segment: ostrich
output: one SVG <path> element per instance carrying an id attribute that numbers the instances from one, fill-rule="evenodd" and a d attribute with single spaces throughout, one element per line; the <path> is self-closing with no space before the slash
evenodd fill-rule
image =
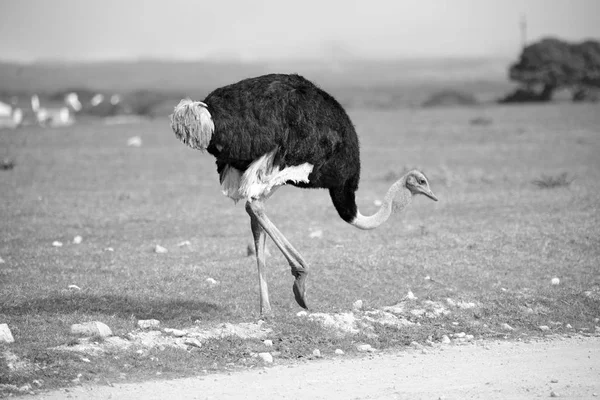
<path id="1" fill-rule="evenodd" d="M 202 102 L 185 99 L 176 106 L 171 117 L 171 126 L 178 139 L 191 148 L 206 151 L 215 157 L 222 193 L 235 201 L 244 200 L 253 234 L 258 271 L 261 315 L 271 313 L 267 283 L 265 277 L 265 241 L 267 233 L 288 261 L 294 278 L 293 291 L 297 304 L 307 310 L 305 290 L 309 265 L 265 214 L 265 202 L 280 186 L 288 184 L 301 188 L 328 188 L 335 209 L 343 220 L 360 229 L 374 229 L 387 220 L 393 209 L 401 209 L 408 205 L 414 195 L 421 194 L 437 201 L 429 186 L 426 176 L 418 170 L 411 170 L 390 187 L 378 211 L 370 216 L 361 215 L 354 198 L 358 187 L 360 171 L 359 141 L 352 122 L 341 105 L 330 95 L 299 75 L 271 74 L 248 79 L 214 90 Z"/>

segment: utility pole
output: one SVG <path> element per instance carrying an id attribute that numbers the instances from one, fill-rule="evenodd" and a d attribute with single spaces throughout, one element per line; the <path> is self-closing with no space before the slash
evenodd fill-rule
<path id="1" fill-rule="evenodd" d="M 525 14 L 521 14 L 520 24 L 521 42 L 521 47 L 523 51 L 525 47 L 527 42 L 527 23 Z"/>

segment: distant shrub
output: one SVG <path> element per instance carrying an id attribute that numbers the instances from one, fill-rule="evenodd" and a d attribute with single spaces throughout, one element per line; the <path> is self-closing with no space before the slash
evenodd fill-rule
<path id="1" fill-rule="evenodd" d="M 476 117 L 474 118 L 473 118 L 469 121 L 471 125 L 475 125 L 486 126 L 492 124 L 492 122 L 493 122 L 491 118 L 483 117 Z"/>
<path id="2" fill-rule="evenodd" d="M 476 105 L 478 102 L 474 95 L 470 93 L 454 90 L 444 90 L 433 94 L 425 101 L 422 104 L 423 107 L 455 106 L 469 106 Z"/>
<path id="3" fill-rule="evenodd" d="M 533 181 L 533 184 L 539 187 L 539 188 L 548 189 L 560 187 L 567 187 L 573 182 L 574 178 L 569 178 L 567 172 L 554 176 L 544 175 L 539 179 Z"/>
<path id="4" fill-rule="evenodd" d="M 144 90 L 132 93 L 125 97 L 125 102 L 130 113 L 142 116 L 153 117 L 155 116 L 155 109 L 162 103 L 168 99 L 166 95 L 156 92 Z"/>

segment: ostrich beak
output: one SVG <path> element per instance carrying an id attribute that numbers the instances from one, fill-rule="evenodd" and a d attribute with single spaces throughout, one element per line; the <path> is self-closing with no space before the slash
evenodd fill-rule
<path id="1" fill-rule="evenodd" d="M 438 199 L 431 190 L 427 186 L 426 188 L 422 188 L 421 193 L 433 200 L 436 201 L 438 201 Z"/>

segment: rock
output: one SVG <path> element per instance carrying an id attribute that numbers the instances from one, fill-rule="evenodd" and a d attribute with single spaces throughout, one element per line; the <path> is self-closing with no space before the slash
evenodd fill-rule
<path id="1" fill-rule="evenodd" d="M 63 243 L 59 241 L 54 241 L 52 244 L 52 246 L 57 247 L 62 247 L 63 245 Z"/>
<path id="2" fill-rule="evenodd" d="M 183 241 L 177 244 L 178 247 L 189 246 L 191 245 L 191 242 L 188 240 L 184 240 L 186 241 Z"/>
<path id="3" fill-rule="evenodd" d="M 273 357 L 270 353 L 266 352 L 261 352 L 263 353 L 258 353 L 258 357 L 262 359 L 265 363 L 273 363 Z"/>
<path id="4" fill-rule="evenodd" d="M 157 244 L 154 249 L 154 252 L 159 254 L 163 254 L 168 252 L 169 251 L 165 248 Z"/>
<path id="5" fill-rule="evenodd" d="M 441 341 L 441 343 L 446 344 L 450 344 L 451 342 L 450 338 L 446 335 L 443 335 Z"/>
<path id="6" fill-rule="evenodd" d="M 573 329 L 573 327 L 569 324 L 568 323 L 565 327 L 568 329 Z"/>
<path id="7" fill-rule="evenodd" d="M 558 383 L 558 379 L 551 379 L 551 383 Z"/>
<path id="8" fill-rule="evenodd" d="M 465 335 L 465 337 L 464 337 L 466 341 L 473 341 L 474 339 L 474 335 L 472 335 L 468 334 L 470 335 Z"/>
<path id="9" fill-rule="evenodd" d="M 456 306 L 456 302 L 452 299 L 447 297 L 446 302 L 449 306 L 454 307 Z"/>
<path id="10" fill-rule="evenodd" d="M 12 343 L 14 342 L 14 338 L 7 324 L 3 323 L 4 324 L 0 324 L 0 343 Z"/>
<path id="11" fill-rule="evenodd" d="M 160 321 L 155 319 L 149 319 L 147 320 L 138 320 L 137 325 L 140 329 L 151 329 L 158 328 L 160 324 Z"/>
<path id="12" fill-rule="evenodd" d="M 372 347 L 372 346 L 368 344 L 360 344 L 356 346 L 356 347 L 359 352 L 374 352 L 377 350 L 373 348 Z"/>
<path id="13" fill-rule="evenodd" d="M 101 322 L 97 321 L 93 321 L 80 324 L 73 324 L 71 327 L 71 333 L 88 337 L 93 336 L 99 336 L 104 338 L 112 335 L 111 329 L 105 324 Z"/>
<path id="14" fill-rule="evenodd" d="M 198 339 L 194 338 L 187 338 L 184 342 L 184 344 L 195 347 L 200 348 L 202 345 L 200 341 Z"/>
<path id="15" fill-rule="evenodd" d="M 312 231 L 309 235 L 309 238 L 322 238 L 323 234 L 322 230 L 314 230 L 316 231 Z"/>
<path id="16" fill-rule="evenodd" d="M 514 328 L 508 324 L 507 323 L 503 323 L 501 326 L 502 329 L 505 330 L 510 331 L 514 331 Z"/>
<path id="17" fill-rule="evenodd" d="M 70 285 L 68 285 L 68 289 L 70 289 L 79 291 L 82 289 L 76 285 L 72 284 Z"/>
<path id="18" fill-rule="evenodd" d="M 268 347 L 272 347 L 273 345 L 273 344 L 272 340 L 265 340 L 264 339 L 263 344 Z"/>
<path id="19" fill-rule="evenodd" d="M 130 137 L 127 141 L 127 146 L 134 147 L 141 147 L 142 143 L 142 140 L 140 136 L 132 136 L 134 137 Z"/>
<path id="20" fill-rule="evenodd" d="M 321 353 L 319 349 L 314 349 L 312 353 L 313 356 L 319 358 L 321 357 Z"/>
<path id="21" fill-rule="evenodd" d="M 308 315 L 308 312 L 306 311 L 299 311 L 296 315 L 299 317 L 304 317 Z"/>
<path id="22" fill-rule="evenodd" d="M 169 334 L 175 337 L 182 337 L 187 335 L 187 332 L 182 330 L 170 328 L 166 328 L 165 327 L 164 332 Z"/>
<path id="23" fill-rule="evenodd" d="M 553 391 L 551 391 L 550 396 L 551 397 L 560 397 L 560 396 L 557 392 Z"/>
<path id="24" fill-rule="evenodd" d="M 353 304 L 353 310 L 355 311 L 359 311 L 363 309 L 363 301 L 361 300 L 356 300 Z"/>
<path id="25" fill-rule="evenodd" d="M 551 284 L 554 285 L 559 285 L 560 283 L 560 279 L 557 277 L 553 277 L 551 280 Z"/>
<path id="26" fill-rule="evenodd" d="M 454 333 L 454 337 L 459 338 L 465 338 L 466 334 L 465 332 L 460 332 L 455 334 Z"/>
<path id="27" fill-rule="evenodd" d="M 537 327 L 542 331 L 548 331 L 551 329 L 548 326 L 544 325 Z"/>
<path id="28" fill-rule="evenodd" d="M 337 355 L 344 355 L 344 351 L 340 349 L 336 349 L 334 353 Z"/>
<path id="29" fill-rule="evenodd" d="M 82 237 L 78 235 L 73 238 L 73 243 L 76 244 L 81 244 L 83 239 L 82 238 Z"/>
<path id="30" fill-rule="evenodd" d="M 4 264 L 5 263 L 5 259 L 4 261 L 0 256 L 0 264 Z"/>
<path id="31" fill-rule="evenodd" d="M 205 280 L 209 285 L 214 286 L 218 285 L 219 282 L 218 281 L 210 277 Z"/>
<path id="32" fill-rule="evenodd" d="M 423 347 L 424 346 L 419 343 L 415 341 L 412 341 L 410 344 L 410 346 L 416 349 L 422 349 Z"/>
<path id="33" fill-rule="evenodd" d="M 110 252 L 114 252 L 114 248 L 110 247 L 107 247 L 103 250 Z"/>
<path id="34" fill-rule="evenodd" d="M 408 291 L 407 295 L 404 298 L 404 299 L 409 300 L 416 300 L 417 298 L 413 293 L 412 291 Z"/>

